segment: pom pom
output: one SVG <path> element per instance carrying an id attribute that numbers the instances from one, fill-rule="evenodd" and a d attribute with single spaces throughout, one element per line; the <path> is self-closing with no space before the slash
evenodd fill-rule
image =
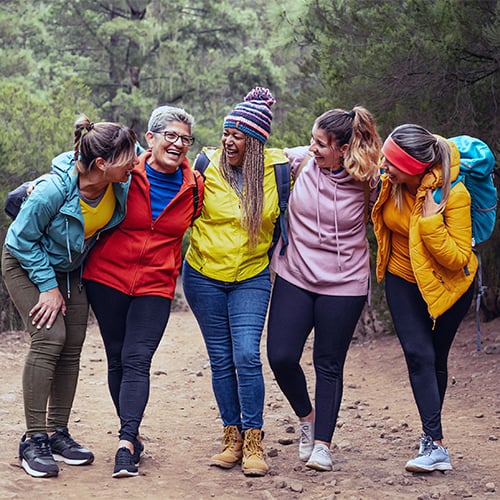
<path id="1" fill-rule="evenodd" d="M 256 87 L 246 95 L 244 99 L 245 102 L 252 101 L 265 101 L 268 106 L 272 106 L 276 101 L 271 93 L 267 88 L 260 87 Z"/>

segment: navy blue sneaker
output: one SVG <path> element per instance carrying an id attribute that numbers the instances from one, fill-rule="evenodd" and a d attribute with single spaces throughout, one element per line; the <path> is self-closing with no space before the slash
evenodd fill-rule
<path id="1" fill-rule="evenodd" d="M 19 447 L 19 457 L 21 466 L 27 473 L 33 477 L 42 478 L 57 476 L 59 472 L 59 468 L 53 457 L 50 446 L 47 433 L 35 433 L 29 439 L 23 434 Z"/>
<path id="2" fill-rule="evenodd" d="M 139 473 L 132 454 L 129 449 L 125 447 L 120 447 L 117 451 L 115 458 L 115 465 L 112 477 L 117 478 L 138 476 Z"/>
<path id="3" fill-rule="evenodd" d="M 93 453 L 72 439 L 68 431 L 67 427 L 58 427 L 49 439 L 49 441 L 53 456 L 56 461 L 62 461 L 70 465 L 84 465 L 92 463 L 94 459 Z"/>

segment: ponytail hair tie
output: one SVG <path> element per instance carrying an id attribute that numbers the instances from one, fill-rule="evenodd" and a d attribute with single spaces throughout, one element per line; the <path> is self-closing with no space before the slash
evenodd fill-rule
<path id="1" fill-rule="evenodd" d="M 355 116 L 355 112 L 354 110 L 351 110 L 347 113 L 353 120 Z"/>
<path id="2" fill-rule="evenodd" d="M 87 131 L 91 131 L 94 127 L 94 122 L 90 122 L 88 126 L 87 127 Z"/>

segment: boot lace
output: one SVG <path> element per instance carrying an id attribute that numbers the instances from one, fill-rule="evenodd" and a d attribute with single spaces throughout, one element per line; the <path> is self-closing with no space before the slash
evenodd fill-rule
<path id="1" fill-rule="evenodd" d="M 245 431 L 244 449 L 246 456 L 256 456 L 262 459 L 263 455 L 263 451 L 261 437 L 261 431 L 260 430 L 256 431 Z"/>
<path id="2" fill-rule="evenodd" d="M 235 446 L 238 440 L 238 430 L 236 426 L 226 426 L 223 431 L 223 440 L 224 448 L 223 446 L 224 451 L 231 448 Z"/>

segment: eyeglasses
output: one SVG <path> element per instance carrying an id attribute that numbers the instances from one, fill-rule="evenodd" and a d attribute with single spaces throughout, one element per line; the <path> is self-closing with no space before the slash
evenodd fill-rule
<path id="1" fill-rule="evenodd" d="M 189 147 L 195 142 L 195 138 L 193 136 L 185 135 L 180 135 L 172 131 L 164 131 L 162 132 L 153 132 L 163 135 L 165 141 L 174 144 L 180 138 L 181 142 L 184 147 Z"/>

